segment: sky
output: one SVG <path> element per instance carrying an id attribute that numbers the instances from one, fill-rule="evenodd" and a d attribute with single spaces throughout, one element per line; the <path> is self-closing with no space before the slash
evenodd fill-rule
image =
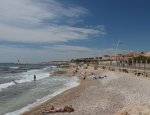
<path id="1" fill-rule="evenodd" d="M 117 53 L 124 53 L 132 51 L 150 51 L 150 1 L 148 0 L 0 0 L 0 62 L 16 62 L 18 59 L 22 62 L 44 62 L 58 60 L 69 60 L 73 58 L 99 56 L 106 54 L 114 55 L 117 42 L 120 41 L 118 48 Z"/>

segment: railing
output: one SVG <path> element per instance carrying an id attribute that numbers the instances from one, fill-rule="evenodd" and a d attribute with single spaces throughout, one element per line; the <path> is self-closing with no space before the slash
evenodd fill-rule
<path id="1" fill-rule="evenodd" d="M 146 72 L 150 73 L 150 64 L 148 63 L 124 63 L 116 62 L 106 61 L 108 62 L 104 61 L 106 62 L 102 61 L 99 63 L 99 66 L 104 66 L 108 68 L 123 69 L 134 70 L 139 71 Z"/>

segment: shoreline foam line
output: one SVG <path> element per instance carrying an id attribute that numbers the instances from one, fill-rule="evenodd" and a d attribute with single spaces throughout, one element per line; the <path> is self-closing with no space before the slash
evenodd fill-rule
<path id="1" fill-rule="evenodd" d="M 71 82 L 65 84 L 66 87 L 64 88 L 62 88 L 52 94 L 46 96 L 40 99 L 37 99 L 36 102 L 33 103 L 26 106 L 21 109 L 11 112 L 4 114 L 5 115 L 19 115 L 24 113 L 25 112 L 29 111 L 34 108 L 43 103 L 60 94 L 67 90 L 68 90 L 77 86 L 80 84 L 79 81 L 80 80 L 76 77 L 71 78 L 76 80 L 75 81 Z"/>
<path id="2" fill-rule="evenodd" d="M 16 85 L 12 80 L 11 82 L 7 82 L 7 83 L 0 84 L 0 91 L 1 91 L 6 88 Z"/>

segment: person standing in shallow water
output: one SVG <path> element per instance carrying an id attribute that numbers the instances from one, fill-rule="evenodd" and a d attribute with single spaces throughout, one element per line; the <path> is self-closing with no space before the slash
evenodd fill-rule
<path id="1" fill-rule="evenodd" d="M 34 75 L 34 81 L 36 81 L 36 75 Z"/>

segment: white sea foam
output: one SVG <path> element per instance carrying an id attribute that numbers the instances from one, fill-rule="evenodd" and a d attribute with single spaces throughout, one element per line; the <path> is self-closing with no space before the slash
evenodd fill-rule
<path id="1" fill-rule="evenodd" d="M 11 86 L 16 85 L 12 80 L 11 82 L 0 84 L 0 91 L 2 91 L 2 90 Z"/>
<path id="2" fill-rule="evenodd" d="M 22 114 L 22 113 L 30 110 L 36 106 L 38 106 L 40 104 L 45 102 L 55 96 L 71 88 L 75 87 L 79 85 L 78 78 L 77 77 L 73 77 L 70 81 L 71 82 L 66 83 L 65 86 L 67 86 L 58 90 L 52 94 L 46 96 L 40 99 L 36 99 L 38 100 L 32 104 L 30 104 L 27 106 L 22 108 L 22 109 L 14 111 L 14 112 L 7 113 L 4 115 L 18 115 Z"/>
<path id="3" fill-rule="evenodd" d="M 57 66 L 51 66 L 51 68 L 57 68 Z"/>
<path id="4" fill-rule="evenodd" d="M 9 68 L 11 69 L 16 69 L 20 68 L 16 66 L 12 66 L 12 67 Z"/>
<path id="5" fill-rule="evenodd" d="M 20 83 L 31 82 L 34 80 L 33 76 L 36 75 L 36 80 L 38 80 L 49 77 L 51 75 L 47 72 L 45 72 L 46 70 L 50 68 L 51 67 L 45 67 L 45 68 L 37 70 L 30 70 L 30 71 L 17 74 L 16 73 L 16 77 L 20 78 L 19 79 L 6 83 L 0 84 L 0 91 L 1 91 L 6 88 L 10 87 L 14 85 L 16 85 L 16 83 Z M 16 68 L 17 70 L 17 67 L 9 67 L 12 68 Z M 11 78 L 11 76 L 8 76 L 8 78 Z M 15 76 L 12 77 L 15 78 Z"/>
<path id="6" fill-rule="evenodd" d="M 24 72 L 19 75 L 19 79 L 14 81 L 17 83 L 21 83 L 30 82 L 34 80 L 33 77 L 35 74 L 36 76 L 36 80 L 38 80 L 49 77 L 49 73 L 44 71 L 46 70 L 50 67 L 46 67 L 46 68 L 38 70 L 31 70 L 27 72 Z"/>

